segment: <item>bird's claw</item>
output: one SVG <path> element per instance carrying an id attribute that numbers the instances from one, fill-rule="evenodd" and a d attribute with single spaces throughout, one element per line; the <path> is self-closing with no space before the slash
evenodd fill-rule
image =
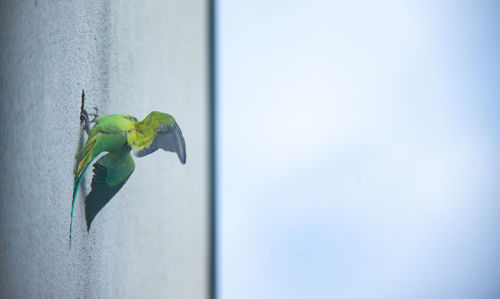
<path id="1" fill-rule="evenodd" d="M 81 110 L 80 117 L 80 124 L 87 124 L 85 123 L 89 122 L 89 115 L 86 110 L 82 109 L 84 110 Z"/>
<path id="2" fill-rule="evenodd" d="M 97 118 L 98 118 L 98 112 L 99 112 L 97 107 L 94 106 L 93 109 L 96 111 L 93 113 L 89 113 L 87 114 L 93 117 L 89 122 L 91 123 L 95 123 Z"/>
<path id="3" fill-rule="evenodd" d="M 80 124 L 83 125 L 83 128 L 87 133 L 88 134 L 90 130 L 89 123 L 90 125 L 89 115 L 85 109 L 83 109 L 80 114 Z"/>
<path id="4" fill-rule="evenodd" d="M 98 111 L 97 107 L 92 107 L 95 111 L 95 113 L 89 113 L 85 110 L 84 106 L 85 100 L 85 94 L 83 88 L 82 91 L 82 100 L 80 118 L 80 124 L 83 125 L 83 128 L 87 134 L 90 132 L 90 125 L 91 123 L 95 123 L 98 116 Z M 91 119 L 88 117 L 90 116 L 94 117 Z"/>

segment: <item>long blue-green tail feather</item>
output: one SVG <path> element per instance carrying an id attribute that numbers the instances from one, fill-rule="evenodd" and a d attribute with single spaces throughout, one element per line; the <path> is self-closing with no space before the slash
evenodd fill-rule
<path id="1" fill-rule="evenodd" d="M 78 190 L 80 186 L 82 180 L 87 169 L 90 164 L 91 161 L 89 161 L 89 162 L 85 167 L 81 174 L 76 178 L 75 179 L 74 189 L 73 193 L 72 206 L 71 211 L 70 226 L 69 241 L 69 245 L 71 249 L 72 239 L 72 221 L 74 209 L 75 202 Z"/>

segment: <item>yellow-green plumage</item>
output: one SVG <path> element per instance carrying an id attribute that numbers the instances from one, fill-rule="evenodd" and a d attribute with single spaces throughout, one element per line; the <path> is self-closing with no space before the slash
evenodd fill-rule
<path id="1" fill-rule="evenodd" d="M 94 174 L 91 185 L 91 191 L 85 199 L 85 210 L 87 227 L 89 231 L 93 219 L 104 206 L 122 187 L 135 169 L 135 165 L 130 153 L 132 148 L 136 156 L 141 157 L 151 153 L 160 148 L 177 153 L 181 163 L 185 164 L 186 156 L 185 143 L 180 129 L 172 116 L 156 111 L 149 114 L 143 121 L 139 122 L 135 117 L 122 114 L 116 114 L 108 115 L 98 118 L 95 125 L 90 131 L 86 144 L 76 157 L 78 163 L 75 172 L 75 179 L 71 214 L 70 231 L 70 243 L 71 245 L 72 221 L 75 200 L 82 179 L 91 162 L 102 152 L 109 152 L 94 163 Z"/>

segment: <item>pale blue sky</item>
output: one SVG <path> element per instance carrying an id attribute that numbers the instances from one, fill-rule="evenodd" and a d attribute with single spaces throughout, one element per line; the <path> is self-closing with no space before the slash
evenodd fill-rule
<path id="1" fill-rule="evenodd" d="M 500 134 L 500 5 L 492 1 L 334 1 L 250 1 L 220 0 L 218 5 L 218 191 L 218 291 L 220 299 L 275 298 L 499 298 L 500 260 L 500 160 L 499 156 Z"/>

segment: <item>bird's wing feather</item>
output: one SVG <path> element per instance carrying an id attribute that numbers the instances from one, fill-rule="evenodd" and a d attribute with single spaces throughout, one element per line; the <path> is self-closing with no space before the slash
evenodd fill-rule
<path id="1" fill-rule="evenodd" d="M 129 134 L 128 141 L 134 152 L 137 157 L 142 157 L 152 153 L 161 148 L 166 151 L 175 152 L 183 165 L 186 161 L 186 150 L 185 141 L 182 132 L 172 116 L 159 112 L 152 112 L 141 122 L 137 122 L 136 129 Z"/>
<path id="2" fill-rule="evenodd" d="M 142 157 L 149 154 L 154 152 L 160 148 L 164 150 L 177 153 L 178 156 L 182 164 L 184 164 L 186 159 L 185 142 L 181 131 L 178 125 L 175 123 L 172 125 L 167 125 L 161 124 L 154 137 L 151 143 L 148 147 L 143 147 L 142 149 L 133 153 L 138 157 Z"/>
<path id="3" fill-rule="evenodd" d="M 94 165 L 94 173 L 91 185 L 91 191 L 87 196 L 85 200 L 85 213 L 87 225 L 87 230 L 89 230 L 93 220 L 98 213 L 122 187 L 126 182 L 135 169 L 135 165 L 129 151 L 125 151 L 121 153 L 108 153 L 98 160 Z"/>

